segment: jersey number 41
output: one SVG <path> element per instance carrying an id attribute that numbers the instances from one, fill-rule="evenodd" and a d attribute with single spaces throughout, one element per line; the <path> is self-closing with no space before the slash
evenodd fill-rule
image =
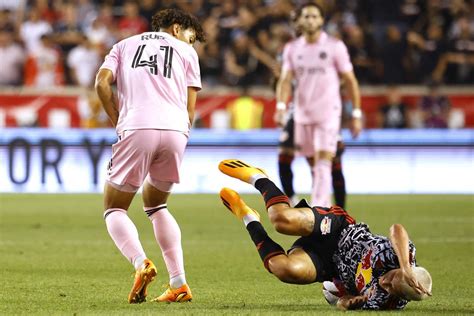
<path id="1" fill-rule="evenodd" d="M 157 54 L 151 55 L 148 60 L 144 59 L 142 61 L 142 55 L 145 48 L 146 44 L 139 46 L 134 56 L 132 64 L 132 68 L 145 67 L 149 67 L 151 74 L 156 75 L 158 74 Z M 164 51 L 164 53 L 163 76 L 166 78 L 171 78 L 171 72 L 173 53 L 173 47 L 167 46 L 160 46 L 160 51 Z"/>

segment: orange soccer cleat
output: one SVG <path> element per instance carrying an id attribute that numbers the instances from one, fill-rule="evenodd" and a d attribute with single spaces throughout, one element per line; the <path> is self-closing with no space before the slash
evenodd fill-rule
<path id="1" fill-rule="evenodd" d="M 141 303 L 146 301 L 147 291 L 148 286 L 154 279 L 157 274 L 157 271 L 155 266 L 151 260 L 145 259 L 143 264 L 135 273 L 135 278 L 133 286 L 130 292 L 128 298 L 128 303 L 133 304 Z"/>
<path id="2" fill-rule="evenodd" d="M 225 207 L 227 207 L 238 219 L 242 220 L 245 215 L 249 214 L 253 214 L 260 220 L 260 216 L 258 212 L 246 205 L 246 204 L 241 198 L 237 192 L 229 188 L 222 188 L 220 192 L 220 197 Z"/>
<path id="3" fill-rule="evenodd" d="M 266 173 L 262 169 L 254 167 L 240 160 L 236 159 L 228 159 L 220 162 L 218 167 L 221 172 L 231 177 L 239 179 L 247 183 L 252 184 L 255 179 L 258 175 L 265 177 L 267 177 Z"/>
<path id="4" fill-rule="evenodd" d="M 177 302 L 181 303 L 182 302 L 190 302 L 192 299 L 192 294 L 190 289 L 188 285 L 186 284 L 185 284 L 179 288 L 175 289 L 173 289 L 168 285 L 167 289 L 163 294 L 156 298 L 151 301 L 158 302 L 169 302 L 167 303 Z"/>

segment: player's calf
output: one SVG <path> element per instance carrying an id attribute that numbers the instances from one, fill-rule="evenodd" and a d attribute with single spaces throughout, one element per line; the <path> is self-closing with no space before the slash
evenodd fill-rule
<path id="1" fill-rule="evenodd" d="M 290 204 L 289 198 L 268 178 L 260 178 L 255 183 L 255 188 L 260 191 L 264 199 L 267 210 L 274 205 L 282 203 L 287 205 L 289 208 Z"/>
<path id="2" fill-rule="evenodd" d="M 279 153 L 278 160 L 278 168 L 280 180 L 284 191 L 287 196 L 291 198 L 296 195 L 293 186 L 293 174 L 291 166 L 294 156 L 287 153 Z"/>

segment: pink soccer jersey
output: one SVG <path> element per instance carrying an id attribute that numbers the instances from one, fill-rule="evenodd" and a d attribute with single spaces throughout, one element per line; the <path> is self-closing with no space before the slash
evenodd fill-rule
<path id="1" fill-rule="evenodd" d="M 295 122 L 301 124 L 332 123 L 338 126 L 340 121 L 341 109 L 342 108 L 339 88 L 340 82 L 338 74 L 352 71 L 353 69 L 347 49 L 343 42 L 322 32 L 316 43 L 308 43 L 304 37 L 302 36 L 286 44 L 283 54 L 283 71 L 291 70 L 296 80 L 296 85 L 293 97 L 295 105 L 295 112 L 294 116 Z"/>
<path id="2" fill-rule="evenodd" d="M 143 129 L 157 129 L 181 131 L 185 133 L 189 133 L 189 118 L 187 108 L 187 87 L 201 88 L 200 72 L 197 53 L 190 45 L 177 39 L 165 32 L 147 32 L 125 39 L 114 45 L 101 67 L 112 71 L 117 84 L 119 104 L 119 117 L 116 131 L 120 133 L 126 130 Z"/>

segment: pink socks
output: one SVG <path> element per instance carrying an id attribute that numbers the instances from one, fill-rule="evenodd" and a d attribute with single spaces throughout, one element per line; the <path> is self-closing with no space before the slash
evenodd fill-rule
<path id="1" fill-rule="evenodd" d="M 155 207 L 146 207 L 144 208 L 152 223 L 155 237 L 161 249 L 170 279 L 170 284 L 172 288 L 178 288 L 187 283 L 186 282 L 184 270 L 183 255 L 181 244 L 181 232 L 177 222 L 168 210 L 166 204 Z M 135 225 L 130 219 L 124 209 L 114 208 L 104 211 L 104 217 L 109 234 L 120 251 L 137 269 L 147 257 L 140 242 L 138 232 Z"/>
<path id="2" fill-rule="evenodd" d="M 314 173 L 312 193 L 311 197 L 312 201 L 312 206 L 331 207 L 331 187 L 332 183 L 331 172 L 331 161 L 324 159 L 318 159 L 314 167 Z"/>
<path id="3" fill-rule="evenodd" d="M 145 207 L 144 209 L 152 222 L 154 231 L 155 237 L 162 251 L 163 256 L 170 278 L 171 282 L 170 284 L 172 288 L 178 288 L 187 282 L 184 277 L 184 272 L 183 253 L 181 245 L 181 232 L 177 222 L 170 212 L 168 211 L 166 203 L 155 207 Z"/>
<path id="4" fill-rule="evenodd" d="M 146 257 L 145 253 L 139 239 L 138 232 L 135 225 L 130 219 L 124 209 L 113 208 L 111 209 L 107 209 L 104 213 L 104 217 L 109 234 L 120 251 L 136 268 L 140 266 Z"/>

